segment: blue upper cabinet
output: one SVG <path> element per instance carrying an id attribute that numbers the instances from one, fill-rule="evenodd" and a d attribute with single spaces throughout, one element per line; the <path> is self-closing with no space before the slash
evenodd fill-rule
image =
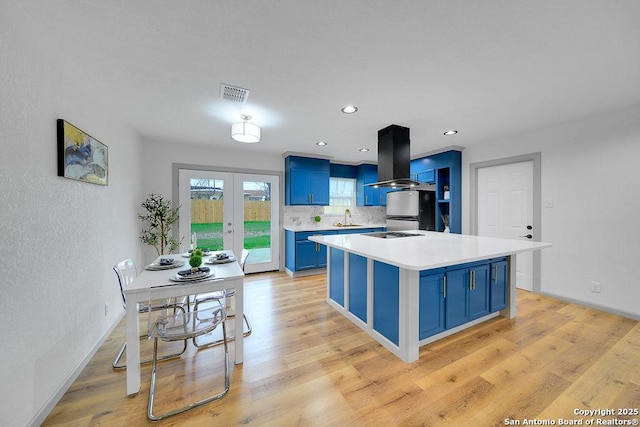
<path id="1" fill-rule="evenodd" d="M 366 184 L 377 182 L 377 165 L 371 164 L 362 164 L 357 166 L 356 200 L 356 206 L 377 206 L 381 205 L 380 196 L 380 189 L 369 186 L 366 186 Z"/>
<path id="2" fill-rule="evenodd" d="M 289 156 L 285 158 L 285 205 L 329 205 L 330 169 L 330 164 L 329 160 L 294 156 Z"/>
<path id="3" fill-rule="evenodd" d="M 413 178 L 421 182 L 431 184 L 435 184 L 437 201 L 436 212 L 436 231 L 445 231 L 445 220 L 449 221 L 449 228 L 451 233 L 462 233 L 462 228 L 461 214 L 462 210 L 461 195 L 462 170 L 461 159 L 461 152 L 456 150 L 451 150 L 433 155 L 415 159 L 411 161 L 411 174 Z"/>

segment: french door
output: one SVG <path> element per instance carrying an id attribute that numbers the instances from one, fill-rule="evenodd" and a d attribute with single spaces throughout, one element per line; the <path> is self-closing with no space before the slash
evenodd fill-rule
<path id="1" fill-rule="evenodd" d="M 214 250 L 231 249 L 238 257 L 244 248 L 250 252 L 245 267 L 245 273 L 276 270 L 279 268 L 279 176 L 268 175 L 180 169 L 178 182 L 180 210 L 179 235 L 183 237 L 183 249 L 187 250 L 192 246 Z"/>

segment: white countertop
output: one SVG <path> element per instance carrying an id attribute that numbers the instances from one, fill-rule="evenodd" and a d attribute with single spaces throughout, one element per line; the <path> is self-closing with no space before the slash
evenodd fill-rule
<path id="1" fill-rule="evenodd" d="M 410 270 L 424 270 L 454 265 L 537 250 L 552 247 L 550 243 L 537 242 L 525 240 L 504 239 L 414 230 L 405 232 L 421 235 L 414 237 L 385 239 L 359 234 L 344 234 L 324 236 L 311 236 L 310 240 L 369 258 Z"/>
<path id="2" fill-rule="evenodd" d="M 337 226 L 332 224 L 328 224 L 324 224 L 312 225 L 290 226 L 285 226 L 284 229 L 295 232 L 305 232 L 322 231 L 343 230 L 355 229 L 354 230 L 360 229 L 377 228 L 386 227 L 386 223 L 376 224 L 361 224 L 353 226 Z"/>

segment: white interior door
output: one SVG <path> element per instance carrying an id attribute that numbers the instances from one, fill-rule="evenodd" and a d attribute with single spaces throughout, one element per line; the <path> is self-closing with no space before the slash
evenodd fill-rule
<path id="1" fill-rule="evenodd" d="M 533 160 L 494 166 L 478 168 L 477 185 L 478 189 L 477 200 L 478 236 L 533 240 Z M 516 255 L 516 287 L 532 291 L 533 277 L 533 261 L 532 252 Z"/>
<path id="2" fill-rule="evenodd" d="M 180 212 L 179 233 L 184 237 L 182 248 L 186 252 L 193 243 L 190 238 L 196 233 L 196 247 L 214 250 L 231 249 L 239 257 L 244 247 L 250 252 L 244 269 L 246 273 L 275 270 L 279 268 L 279 176 L 180 169 L 179 174 L 179 194 Z"/>

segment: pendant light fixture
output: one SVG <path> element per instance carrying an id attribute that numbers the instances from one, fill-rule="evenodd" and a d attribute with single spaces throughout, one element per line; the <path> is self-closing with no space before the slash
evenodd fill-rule
<path id="1" fill-rule="evenodd" d="M 260 141 L 261 135 L 261 129 L 256 125 L 247 122 L 253 118 L 245 113 L 241 115 L 242 122 L 233 123 L 231 129 L 231 135 L 232 139 L 240 142 L 249 143 L 256 143 Z"/>

